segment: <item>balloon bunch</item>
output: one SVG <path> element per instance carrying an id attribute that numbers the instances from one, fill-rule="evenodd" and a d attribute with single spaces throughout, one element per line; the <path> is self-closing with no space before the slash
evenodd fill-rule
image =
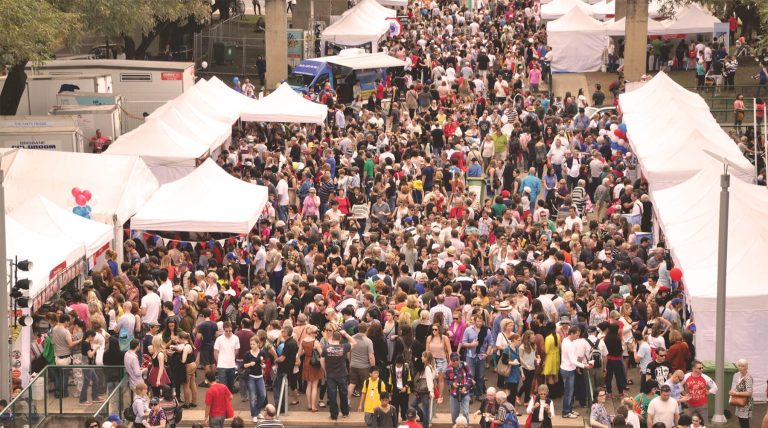
<path id="1" fill-rule="evenodd" d="M 612 141 L 622 145 L 624 145 L 628 139 L 626 134 L 627 130 L 626 124 L 623 123 L 619 124 L 612 124 L 610 127 L 611 134 L 609 135 Z"/>
<path id="2" fill-rule="evenodd" d="M 683 275 L 683 274 L 682 270 L 676 267 L 673 267 L 669 272 L 670 278 L 674 281 L 678 282 L 682 279 Z"/>
<path id="3" fill-rule="evenodd" d="M 91 219 L 91 214 L 92 210 L 91 206 L 86 204 L 92 199 L 92 193 L 88 190 L 82 190 L 76 187 L 71 190 L 72 195 L 75 199 L 76 206 L 72 210 L 73 213 L 87 219 Z"/>

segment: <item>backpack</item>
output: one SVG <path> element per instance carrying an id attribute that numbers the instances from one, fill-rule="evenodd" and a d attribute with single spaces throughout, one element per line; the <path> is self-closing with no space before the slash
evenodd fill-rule
<path id="1" fill-rule="evenodd" d="M 377 389 L 380 397 L 382 392 L 387 391 L 385 392 L 389 392 L 389 388 L 388 388 L 387 384 L 384 383 L 380 377 L 378 380 L 377 378 L 378 384 Z M 363 385 L 363 389 L 368 390 L 369 382 L 370 379 L 366 379 Z M 382 387 L 383 385 L 383 389 L 382 391 Z"/>
<path id="2" fill-rule="evenodd" d="M 120 351 L 124 352 L 129 351 L 131 338 L 130 338 L 128 330 L 124 327 L 121 327 L 118 333 L 118 340 Z"/>
<path id="3" fill-rule="evenodd" d="M 43 348 L 43 356 L 50 366 L 55 364 L 55 351 L 52 342 L 52 336 L 48 335 L 45 340 Z"/>
<path id="4" fill-rule="evenodd" d="M 516 410 L 512 404 L 506 401 L 503 405 L 506 410 L 505 418 L 501 426 L 503 428 L 520 428 L 520 426 L 516 416 Z"/>
<path id="5" fill-rule="evenodd" d="M 198 301 L 202 301 L 204 302 L 206 298 L 205 290 L 203 290 L 198 286 L 200 285 L 195 285 L 192 289 L 192 291 L 196 291 L 198 294 Z"/>
<path id="6" fill-rule="evenodd" d="M 137 415 L 136 416 L 135 412 L 133 408 L 133 405 L 139 397 L 135 397 L 130 406 L 126 407 L 123 411 L 123 417 L 126 422 L 130 421 L 132 424 L 135 420 Z"/>
<path id="7" fill-rule="evenodd" d="M 590 345 L 589 359 L 593 361 L 593 368 L 600 368 L 601 366 L 602 355 L 599 347 L 600 341 L 599 337 L 593 344 L 588 337 L 586 340 Z"/>

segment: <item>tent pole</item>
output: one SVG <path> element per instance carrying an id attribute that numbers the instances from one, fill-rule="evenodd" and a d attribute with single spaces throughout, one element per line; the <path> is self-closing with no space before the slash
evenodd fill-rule
<path id="1" fill-rule="evenodd" d="M 766 139 L 768 136 L 768 123 L 766 123 L 766 113 L 768 109 L 764 103 L 763 108 L 764 115 L 763 122 L 763 147 L 765 159 L 764 165 L 764 169 L 768 169 L 768 147 Z M 766 185 L 768 188 L 768 180 L 766 180 Z M 759 175 L 759 169 L 758 172 Z"/>
<path id="2" fill-rule="evenodd" d="M 753 143 L 754 153 L 755 175 L 755 180 L 759 173 L 758 169 L 757 138 L 757 131 L 758 127 L 756 113 L 757 113 L 756 102 L 756 98 L 753 98 L 753 139 L 754 137 Z"/>
<path id="3" fill-rule="evenodd" d="M 717 284 L 716 325 L 715 368 L 715 383 L 724 387 L 717 389 L 715 405 L 712 421 L 714 425 L 724 425 L 726 421 L 724 414 L 724 400 L 726 392 L 724 367 L 725 361 L 725 333 L 727 256 L 730 176 L 728 172 L 726 163 L 721 179 L 721 187 L 719 207 L 719 220 Z"/>

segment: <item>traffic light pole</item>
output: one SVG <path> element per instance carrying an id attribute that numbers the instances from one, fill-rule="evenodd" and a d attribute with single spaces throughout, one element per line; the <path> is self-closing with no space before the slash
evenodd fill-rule
<path id="1" fill-rule="evenodd" d="M 0 290 L 0 349 L 6 350 L 0 357 L 0 399 L 9 400 L 10 396 L 11 388 L 10 366 L 11 362 L 10 353 L 11 346 L 10 337 L 10 322 L 12 314 L 10 312 L 10 301 L 9 297 L 11 284 L 9 279 L 8 262 L 6 243 L 6 221 L 4 183 L 4 171 L 0 168 L 0 278 L 4 278 L 6 282 L 6 286 L 4 290 Z"/>

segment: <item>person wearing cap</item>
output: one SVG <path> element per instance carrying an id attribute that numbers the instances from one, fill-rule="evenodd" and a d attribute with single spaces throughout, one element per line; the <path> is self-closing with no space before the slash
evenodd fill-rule
<path id="1" fill-rule="evenodd" d="M 651 427 L 658 423 L 663 423 L 666 428 L 672 428 L 676 427 L 680 415 L 677 400 L 671 397 L 671 388 L 667 385 L 663 385 L 659 388 L 660 395 L 652 399 L 648 405 L 647 410 L 647 426 Z M 703 414 L 707 413 L 706 406 Z M 704 420 L 704 416 L 698 415 Z"/>
<path id="2" fill-rule="evenodd" d="M 465 418 L 469 418 L 469 404 L 474 381 L 472 375 L 467 367 L 461 360 L 457 352 L 450 353 L 450 364 L 445 373 L 445 383 L 447 384 L 450 395 L 450 400 L 451 422 L 455 422 L 460 412 Z"/>
<path id="3" fill-rule="evenodd" d="M 541 180 L 536 176 L 536 167 L 530 167 L 528 173 L 520 182 L 520 194 L 522 195 L 527 187 L 530 191 L 530 195 L 529 199 L 530 203 L 529 209 L 531 213 L 535 211 L 535 202 L 541 192 Z"/>
<path id="4" fill-rule="evenodd" d="M 398 428 L 424 428 L 422 424 L 417 421 L 418 414 L 416 410 L 412 408 L 409 408 L 406 413 L 406 420 L 401 422 Z"/>

